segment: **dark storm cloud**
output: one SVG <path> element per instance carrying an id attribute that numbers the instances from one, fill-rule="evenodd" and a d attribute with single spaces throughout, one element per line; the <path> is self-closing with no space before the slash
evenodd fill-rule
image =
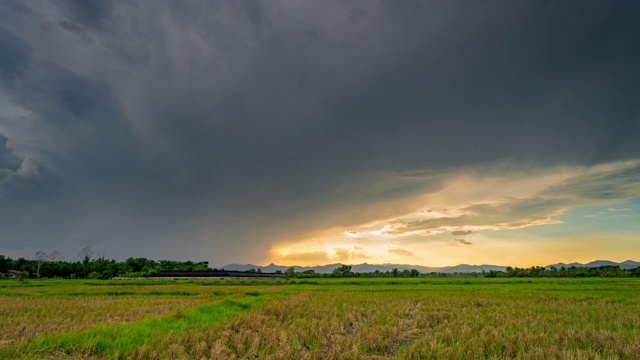
<path id="1" fill-rule="evenodd" d="M 3 49 L 0 53 L 0 82 L 6 86 L 11 86 L 15 85 L 16 77 L 20 75 L 26 70 L 29 65 L 30 57 L 30 49 L 26 42 L 20 39 L 4 27 L 0 26 L 0 49 Z"/>
<path id="2" fill-rule="evenodd" d="M 28 156 L 57 175 L 43 178 L 50 190 L 29 202 L 2 209 L 13 220 L 3 219 L 3 232 L 33 248 L 101 246 L 117 256 L 193 257 L 205 251 L 219 261 L 239 259 L 250 243 L 255 255 L 264 253 L 270 242 L 283 236 L 282 228 L 302 228 L 319 209 L 354 208 L 437 184 L 395 188 L 376 181 L 364 196 L 345 196 L 341 181 L 379 172 L 401 173 L 503 161 L 541 166 L 566 163 L 589 164 L 640 157 L 640 130 L 637 64 L 640 60 L 637 25 L 638 7 L 630 4 L 601 2 L 575 4 L 338 2 L 137 2 L 71 1 L 54 3 L 10 2 L 0 3 L 1 90 L 11 104 L 20 109 L 20 115 L 0 111 L 0 129 L 21 159 Z M 44 215 L 28 235 L 10 221 L 42 215 L 43 209 L 64 208 L 66 214 Z M 175 247 L 176 238 L 190 245 Z M 126 254 L 118 244 L 129 244 Z"/>
<path id="3" fill-rule="evenodd" d="M 93 122 L 95 127 L 113 127 L 121 118 L 113 116 L 118 107 L 112 103 L 112 96 L 103 82 L 76 75 L 68 69 L 52 64 L 41 64 L 38 68 L 21 80 L 21 89 L 11 92 L 18 103 L 28 109 L 41 115 L 47 125 L 60 126 L 72 126 L 82 122 Z"/>
<path id="4" fill-rule="evenodd" d="M 112 4 L 110 1 L 92 0 L 65 0 L 61 5 L 65 7 L 66 13 L 69 17 L 69 24 L 77 23 L 89 27 L 98 27 L 109 15 Z"/>
<path id="5" fill-rule="evenodd" d="M 26 158 L 22 159 L 15 155 L 12 150 L 7 144 L 8 140 L 3 134 L 0 134 L 0 202 L 10 206 L 16 203 L 16 201 L 22 201 L 37 193 L 44 177 L 50 176 L 48 169 L 44 168 L 37 162 L 30 158 Z M 1 208 L 0 209 L 0 215 L 4 214 Z"/>
<path id="6" fill-rule="evenodd" d="M 14 155 L 12 150 L 7 145 L 7 141 L 8 141 L 7 137 L 0 133 L 0 169 L 4 169 L 12 171 L 16 171 L 20 166 L 21 162 L 19 158 Z"/>

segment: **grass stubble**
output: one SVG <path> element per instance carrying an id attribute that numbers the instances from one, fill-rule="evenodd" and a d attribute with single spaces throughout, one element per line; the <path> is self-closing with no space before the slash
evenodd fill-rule
<path id="1" fill-rule="evenodd" d="M 523 281 L 482 279 L 469 280 L 387 281 L 383 280 L 354 281 L 303 281 L 265 285 L 185 282 L 181 283 L 167 282 L 146 286 L 80 283 L 70 286 L 63 282 L 42 287 L 6 287 L 0 296 L 0 359 L 26 358 L 149 359 L 512 359 L 640 359 L 640 281 L 633 279 L 568 279 Z"/>

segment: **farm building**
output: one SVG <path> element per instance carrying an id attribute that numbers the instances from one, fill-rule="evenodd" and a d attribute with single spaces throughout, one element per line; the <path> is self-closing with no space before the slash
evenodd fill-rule
<path id="1" fill-rule="evenodd" d="M 14 270 L 8 270 L 8 272 L 6 273 L 0 273 L 0 278 L 5 277 L 5 278 L 14 279 L 18 278 L 20 274 L 20 271 Z"/>
<path id="2" fill-rule="evenodd" d="M 184 279 L 259 279 L 286 279 L 287 277 L 283 274 L 249 272 L 220 270 L 215 271 L 173 271 L 159 272 L 152 275 L 148 278 L 161 278 Z"/>

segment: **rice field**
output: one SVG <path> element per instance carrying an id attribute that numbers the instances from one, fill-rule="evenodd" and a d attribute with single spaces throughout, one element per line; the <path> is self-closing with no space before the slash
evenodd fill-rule
<path id="1" fill-rule="evenodd" d="M 344 279 L 273 281 L 70 281 L 0 281 L 0 359 L 340 359 L 640 359 L 640 279 Z"/>

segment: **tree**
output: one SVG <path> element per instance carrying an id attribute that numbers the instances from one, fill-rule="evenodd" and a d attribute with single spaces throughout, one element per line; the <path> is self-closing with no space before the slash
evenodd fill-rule
<path id="1" fill-rule="evenodd" d="M 398 277 L 399 271 L 397 268 L 393 268 L 392 271 L 393 277 Z"/>
<path id="2" fill-rule="evenodd" d="M 82 263 L 82 274 L 83 276 L 87 276 L 89 272 L 88 270 L 90 261 L 93 255 L 93 250 L 91 246 L 87 246 L 78 251 L 77 253 Z"/>
<path id="3" fill-rule="evenodd" d="M 86 246 L 77 252 L 78 256 L 79 257 L 81 261 L 86 262 L 92 258 L 93 254 L 93 250 L 91 246 Z"/>
<path id="4" fill-rule="evenodd" d="M 37 278 L 40 278 L 40 270 L 42 263 L 46 261 L 49 257 L 45 252 L 41 251 L 37 251 L 35 254 L 34 258 L 36 261 L 37 268 L 36 269 L 36 274 Z"/>
<path id="5" fill-rule="evenodd" d="M 287 277 L 288 278 L 292 278 L 296 277 L 295 271 L 293 267 L 289 267 L 285 272 L 285 274 Z"/>
<path id="6" fill-rule="evenodd" d="M 504 273 L 505 274 L 503 271 L 495 270 L 490 270 L 489 272 L 485 274 L 485 277 L 490 278 L 504 277 Z"/>
<path id="7" fill-rule="evenodd" d="M 351 271 L 352 267 L 349 265 L 341 265 L 343 266 L 337 268 L 333 270 L 333 273 L 332 273 L 334 277 L 351 277 L 355 274 Z"/>
<path id="8" fill-rule="evenodd" d="M 411 269 L 410 272 L 410 277 L 419 277 L 420 274 L 418 270 L 416 269 Z"/>
<path id="9" fill-rule="evenodd" d="M 53 251 L 50 255 L 50 260 L 54 262 L 59 261 L 63 259 L 63 256 L 56 250 L 57 251 Z"/>
<path id="10" fill-rule="evenodd" d="M 9 269 L 9 263 L 10 259 L 6 258 L 5 257 L 4 255 L 0 255 L 0 273 L 4 273 L 8 271 Z"/>
<path id="11" fill-rule="evenodd" d="M 193 271 L 207 271 L 208 269 L 208 265 L 203 262 L 199 262 L 199 263 L 194 264 L 193 269 Z"/>

